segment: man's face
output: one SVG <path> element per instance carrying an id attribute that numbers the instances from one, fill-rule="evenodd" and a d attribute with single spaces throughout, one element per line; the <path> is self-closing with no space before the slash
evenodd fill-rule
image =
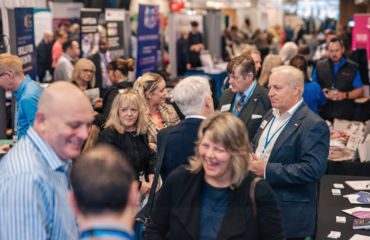
<path id="1" fill-rule="evenodd" d="M 77 41 L 73 41 L 71 46 L 72 52 L 71 50 L 72 56 L 69 57 L 73 58 L 78 57 L 80 55 L 80 51 L 79 44 Z"/>
<path id="2" fill-rule="evenodd" d="M 192 32 L 197 32 L 198 30 L 198 26 L 192 26 Z"/>
<path id="3" fill-rule="evenodd" d="M 103 38 L 105 39 L 101 39 L 99 42 L 99 51 L 104 54 L 109 50 L 110 46 L 107 40 L 108 39 Z"/>
<path id="4" fill-rule="evenodd" d="M 270 76 L 268 85 L 269 91 L 268 95 L 271 101 L 272 107 L 280 110 L 280 112 L 284 112 L 290 109 L 291 102 L 294 97 L 294 91 L 290 89 L 290 88 L 289 84 L 285 80 L 287 76 L 285 75 L 288 73 L 280 73 L 274 73 Z"/>
<path id="5" fill-rule="evenodd" d="M 229 74 L 230 79 L 229 82 L 232 87 L 232 92 L 236 93 L 240 93 L 245 91 L 251 85 L 251 81 L 248 81 L 248 75 L 253 73 L 249 73 L 244 80 L 244 77 L 241 75 L 240 70 L 240 66 L 238 66 L 234 68 L 234 72 L 233 74 Z"/>
<path id="6" fill-rule="evenodd" d="M 329 58 L 336 64 L 340 62 L 343 54 L 344 52 L 344 47 L 341 47 L 340 43 L 338 42 L 330 42 L 328 46 Z"/>
<path id="7" fill-rule="evenodd" d="M 260 54 L 253 53 L 252 52 L 251 57 L 255 63 L 256 74 L 257 74 L 261 67 L 261 58 Z"/>
<path id="8" fill-rule="evenodd" d="M 326 43 L 329 43 L 332 39 L 337 38 L 337 35 L 333 34 L 328 34 L 330 35 L 327 35 L 325 39 L 326 39 Z"/>
<path id="9" fill-rule="evenodd" d="M 13 82 L 14 84 L 13 77 L 14 75 L 9 71 L 4 71 L 0 73 L 0 87 L 6 90 L 10 90 L 17 91 L 17 89 L 13 89 Z"/>
<path id="10" fill-rule="evenodd" d="M 74 158 L 80 155 L 81 149 L 91 130 L 91 125 L 93 118 L 92 110 L 87 101 L 80 104 L 69 104 L 68 108 L 64 106 L 60 106 L 57 111 L 52 109 L 52 113 L 45 117 L 44 134 L 45 140 L 60 158 L 64 161 Z"/>

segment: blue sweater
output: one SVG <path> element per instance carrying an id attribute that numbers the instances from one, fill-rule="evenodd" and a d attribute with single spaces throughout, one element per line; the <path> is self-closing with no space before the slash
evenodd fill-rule
<path id="1" fill-rule="evenodd" d="M 305 102 L 310 109 L 317 114 L 318 114 L 317 106 L 319 105 L 320 106 L 324 105 L 326 102 L 326 97 L 322 89 L 318 83 L 316 82 L 305 82 L 304 85 L 304 89 L 303 98 Z"/>

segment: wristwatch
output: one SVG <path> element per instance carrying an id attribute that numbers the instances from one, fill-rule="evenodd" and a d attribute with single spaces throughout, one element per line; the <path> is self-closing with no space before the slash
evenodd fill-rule
<path id="1" fill-rule="evenodd" d="M 348 99 L 349 95 L 348 91 L 347 93 L 346 91 L 346 99 Z"/>

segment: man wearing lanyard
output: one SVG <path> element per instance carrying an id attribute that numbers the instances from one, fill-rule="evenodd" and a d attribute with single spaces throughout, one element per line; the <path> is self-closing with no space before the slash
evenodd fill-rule
<path id="1" fill-rule="evenodd" d="M 251 145 L 253 161 L 252 170 L 255 174 L 263 178 L 270 184 L 277 196 L 281 209 L 287 240 L 302 240 L 314 234 L 317 204 L 317 185 L 326 170 L 329 151 L 330 133 L 328 126 L 322 119 L 309 109 L 303 100 L 304 81 L 303 72 L 291 66 L 281 66 L 273 70 L 269 80 L 269 95 L 273 108 L 266 113 L 254 139 Z"/>
<path id="2" fill-rule="evenodd" d="M 335 38 L 329 42 L 328 46 L 329 58 L 319 61 L 312 75 L 312 81 L 320 84 L 327 98 L 326 104 L 321 107 L 318 107 L 319 114 L 324 120 L 328 120 L 332 122 L 334 118 L 353 120 L 354 114 L 354 99 L 362 96 L 363 92 L 363 86 L 359 71 L 358 70 L 358 64 L 344 57 L 343 54 L 345 50 L 342 40 Z"/>
<path id="3" fill-rule="evenodd" d="M 37 110 L 37 106 L 38 100 L 43 90 L 38 83 L 34 81 L 27 75 L 25 76 L 23 72 L 21 60 L 16 56 L 8 54 L 0 54 L 0 86 L 6 90 L 12 90 L 16 98 L 15 114 L 14 119 L 14 134 L 13 138 L 16 143 L 18 139 L 25 135 L 29 127 L 33 125 L 35 117 Z"/>
<path id="4" fill-rule="evenodd" d="M 128 240 L 134 240 L 134 235 L 133 228 L 135 215 L 135 211 L 138 194 L 138 181 L 135 180 L 135 174 L 128 161 L 117 149 L 106 145 L 100 145 L 90 150 L 85 152 L 74 161 L 70 174 L 72 190 L 70 192 L 70 199 L 71 205 L 78 220 L 81 231 L 80 239 L 105 239 Z"/>
<path id="5" fill-rule="evenodd" d="M 255 79 L 256 77 L 256 72 L 254 60 L 249 56 L 238 56 L 231 60 L 227 66 L 227 72 L 230 77 L 229 81 L 231 88 L 225 90 L 220 99 L 219 106 L 219 110 L 232 112 L 236 116 L 240 118 L 245 124 L 247 128 L 249 136 L 251 142 L 258 128 L 262 121 L 263 116 L 271 107 L 270 99 L 268 97 L 268 90 L 259 85 Z"/>

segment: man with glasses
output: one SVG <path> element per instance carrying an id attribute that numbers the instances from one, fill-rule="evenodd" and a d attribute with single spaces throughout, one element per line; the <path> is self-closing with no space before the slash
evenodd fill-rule
<path id="1" fill-rule="evenodd" d="M 54 71 L 54 80 L 56 81 L 63 80 L 71 82 L 72 73 L 74 69 L 74 66 L 73 59 L 77 58 L 80 54 L 80 52 L 79 43 L 72 39 L 70 39 L 65 42 L 64 42 L 62 46 L 63 50 L 63 54 L 61 56 L 58 60 Z"/>
<path id="2" fill-rule="evenodd" d="M 0 86 L 6 90 L 9 90 L 13 91 L 16 98 L 15 103 L 16 101 L 16 110 L 14 118 L 14 140 L 16 141 L 22 137 L 26 132 L 31 125 L 32 127 L 37 109 L 38 100 L 43 90 L 38 83 L 34 81 L 27 75 L 25 76 L 23 72 L 21 60 L 16 56 L 8 54 L 0 54 Z"/>

